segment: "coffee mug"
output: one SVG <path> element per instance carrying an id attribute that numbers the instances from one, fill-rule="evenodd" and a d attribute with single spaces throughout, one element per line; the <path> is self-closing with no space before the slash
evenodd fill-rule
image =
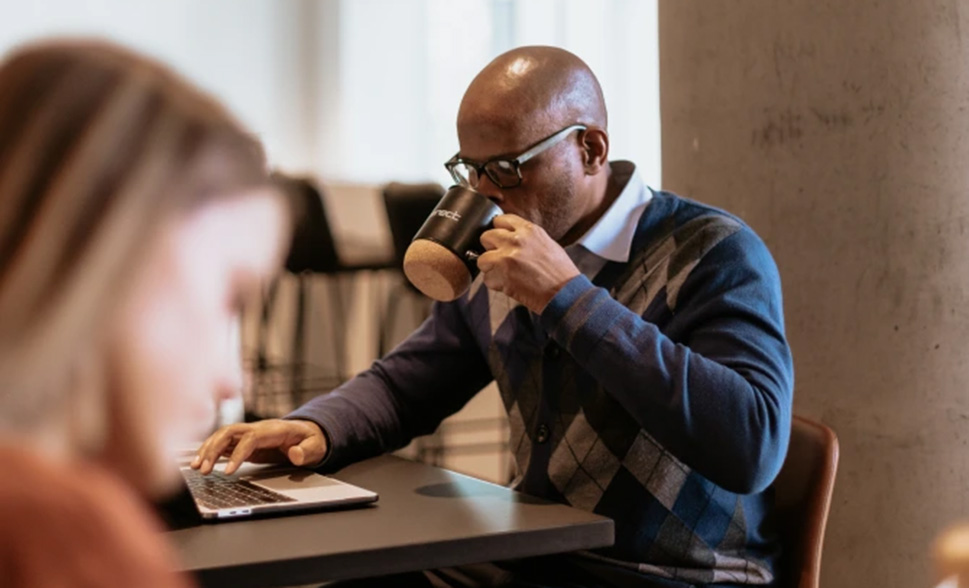
<path id="1" fill-rule="evenodd" d="M 419 290 L 430 298 L 441 301 L 455 300 L 465 292 L 478 272 L 476 260 L 485 251 L 480 241 L 481 234 L 491 228 L 494 217 L 502 214 L 502 210 L 488 198 L 468 188 L 456 185 L 449 188 L 417 233 L 405 253 L 403 264 L 403 270 L 408 280 Z"/>

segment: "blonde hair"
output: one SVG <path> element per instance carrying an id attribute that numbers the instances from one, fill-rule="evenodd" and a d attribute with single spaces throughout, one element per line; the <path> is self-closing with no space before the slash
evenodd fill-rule
<path id="1" fill-rule="evenodd" d="M 135 270 L 164 220 L 211 199 L 254 188 L 268 182 L 262 147 L 215 101 L 156 62 L 109 43 L 94 41 L 63 41 L 28 45 L 11 54 L 0 66 L 0 428 L 27 425 L 69 399 L 72 372 L 77 370 L 79 352 L 96 346 L 111 312 L 124 293 L 126 280 Z"/>

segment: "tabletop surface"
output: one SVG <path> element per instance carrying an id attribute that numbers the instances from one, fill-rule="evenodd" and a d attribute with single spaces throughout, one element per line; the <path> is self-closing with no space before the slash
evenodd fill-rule
<path id="1" fill-rule="evenodd" d="M 378 492 L 379 500 L 374 505 L 339 510 L 213 523 L 192 522 L 167 534 L 179 553 L 184 569 L 196 573 L 203 585 L 272 586 L 381 575 L 415 570 L 549 554 L 608 546 L 614 542 L 613 520 L 598 515 L 524 495 L 503 487 L 442 469 L 390 456 L 382 456 L 344 468 L 332 477 Z"/>

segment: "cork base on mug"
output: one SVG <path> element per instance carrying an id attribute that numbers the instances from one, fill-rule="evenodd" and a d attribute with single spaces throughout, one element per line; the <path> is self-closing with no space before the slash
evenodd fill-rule
<path id="1" fill-rule="evenodd" d="M 408 248 L 403 259 L 403 271 L 408 280 L 419 290 L 430 298 L 444 302 L 453 300 L 459 297 L 470 287 L 471 279 L 470 272 L 458 256 L 442 245 L 426 239 L 417 239 Z"/>

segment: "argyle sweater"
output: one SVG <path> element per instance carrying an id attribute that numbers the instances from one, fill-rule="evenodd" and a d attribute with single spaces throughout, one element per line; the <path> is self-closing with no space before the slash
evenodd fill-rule
<path id="1" fill-rule="evenodd" d="M 330 448 L 324 468 L 331 469 L 405 445 L 414 436 L 429 433 L 493 379 L 497 382 L 511 425 L 510 445 L 519 469 L 516 489 L 611 517 L 615 521 L 616 545 L 585 555 L 600 564 L 694 584 L 772 584 L 778 547 L 769 516 L 772 503 L 771 483 L 781 467 L 789 438 L 793 381 L 792 358 L 784 335 L 780 281 L 774 262 L 762 241 L 742 221 L 721 211 L 663 192 L 655 192 L 638 225 L 629 263 L 609 262 L 592 281 L 576 276 L 557 293 L 540 316 L 476 280 L 469 292 L 457 301 L 435 305 L 428 320 L 404 342 L 369 369 L 334 392 L 314 400 L 289 416 L 316 421 L 329 436 Z"/>

